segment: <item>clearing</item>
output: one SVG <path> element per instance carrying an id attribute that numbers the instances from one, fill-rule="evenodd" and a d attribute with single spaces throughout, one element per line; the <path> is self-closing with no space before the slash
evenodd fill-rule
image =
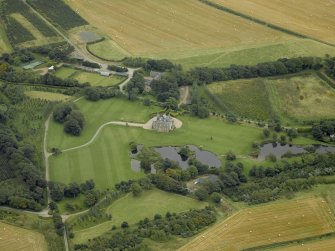
<path id="1" fill-rule="evenodd" d="M 178 213 L 186 211 L 190 209 L 201 208 L 205 207 L 208 204 L 188 197 L 166 192 L 155 189 L 153 190 L 143 192 L 139 197 L 135 197 L 130 193 L 114 202 L 107 209 L 108 213 L 112 214 L 112 220 L 89 228 L 78 231 L 75 231 L 75 238 L 72 243 L 81 243 L 98 236 L 111 229 L 114 224 L 118 228 L 123 221 L 127 221 L 131 226 L 146 218 L 152 219 L 155 214 L 161 214 L 163 217 L 167 212 L 174 213 Z"/>
<path id="2" fill-rule="evenodd" d="M 333 232 L 335 228 L 335 219 L 327 202 L 320 198 L 307 198 L 309 199 L 295 200 L 258 206 L 243 210 L 229 218 L 212 227 L 181 248 L 180 250 L 227 250 L 231 251 L 238 250 L 297 239 L 301 239 L 324 234 Z"/>
<path id="3" fill-rule="evenodd" d="M 119 84 L 126 80 L 126 77 L 114 75 L 110 75 L 109 77 L 102 76 L 98 73 L 87 72 L 67 67 L 62 67 L 56 71 L 55 75 L 63 79 L 68 78 L 76 79 L 77 80 L 81 83 L 86 83 L 86 82 L 90 83 L 91 86 L 103 86 L 105 87 L 118 85 Z"/>
<path id="4" fill-rule="evenodd" d="M 225 48 L 247 45 L 265 44 L 291 39 L 294 37 L 288 35 L 223 12 L 203 4 L 196 0 L 164 0 L 160 1 L 150 0 L 144 1 L 120 0 L 104 1 L 106 0 L 88 1 L 73 1 L 67 0 L 66 2 L 93 26 L 97 27 L 105 33 L 122 48 L 134 56 L 178 58 L 197 55 L 201 55 L 218 52 Z"/>
<path id="5" fill-rule="evenodd" d="M 17 227 L 7 224 L 0 222 L 0 250 L 9 250 L 32 251 L 30 250 L 39 251 L 47 251 L 48 249 L 47 244 L 43 235 L 39 233 L 29 230 Z"/>
<path id="6" fill-rule="evenodd" d="M 70 96 L 58 93 L 49 92 L 41 91 L 26 91 L 25 94 L 26 95 L 31 98 L 38 99 L 40 99 L 50 101 L 65 101 L 71 99 L 72 97 Z"/>
<path id="7" fill-rule="evenodd" d="M 335 33 L 333 32 L 335 29 L 335 3 L 331 0 L 273 0 L 269 1 L 259 0 L 241 0 L 237 1 L 233 0 L 210 0 L 212 1 L 234 10 L 281 27 L 330 43 L 335 43 Z"/>

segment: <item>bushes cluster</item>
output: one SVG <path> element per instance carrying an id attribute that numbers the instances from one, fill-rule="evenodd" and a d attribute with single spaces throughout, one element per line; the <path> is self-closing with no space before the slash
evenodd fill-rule
<path id="1" fill-rule="evenodd" d="M 74 107 L 69 104 L 62 104 L 57 107 L 56 108 L 53 114 L 53 117 L 56 122 L 64 124 L 64 131 L 69 134 L 76 136 L 79 136 L 84 126 L 84 117 L 82 113 L 78 110 L 73 108 Z"/>
<path id="2" fill-rule="evenodd" d="M 320 123 L 313 125 L 312 130 L 311 132 L 314 139 L 318 140 L 322 140 L 326 137 L 330 137 L 330 136 L 335 134 L 335 120 L 333 121 L 320 121 Z"/>
<path id="3" fill-rule="evenodd" d="M 2 180 L 0 180 L 0 205 L 6 205 L 14 208 L 35 210 L 37 211 L 41 209 L 45 203 L 45 193 L 46 183 L 42 173 L 39 167 L 35 165 L 34 160 L 37 154 L 31 146 L 27 148 L 17 141 L 15 135 L 12 130 L 5 126 L 0 124 L 0 168 L 1 172 L 8 172 L 10 175 L 6 177 L 2 175 Z"/>
<path id="4" fill-rule="evenodd" d="M 88 61 L 83 61 L 82 64 L 83 66 L 93 68 L 99 69 L 101 68 L 100 64 Z"/>
<path id="5" fill-rule="evenodd" d="M 108 70 L 117 72 L 121 73 L 128 72 L 128 69 L 126 67 L 122 67 L 114 65 L 109 65 L 108 68 Z"/>
<path id="6" fill-rule="evenodd" d="M 149 238 L 156 241 L 167 241 L 172 236 L 184 237 L 184 238 L 192 236 L 198 233 L 204 228 L 212 224 L 216 221 L 216 215 L 214 209 L 210 207 L 205 207 L 207 208 L 196 210 L 194 209 L 184 213 L 176 214 L 167 213 L 164 217 L 157 214 L 152 221 L 147 218 L 140 221 L 137 228 L 130 230 L 127 229 L 127 221 L 122 224 L 126 230 L 114 233 L 112 230 L 101 236 L 92 240 L 85 244 L 74 245 L 75 250 L 105 250 L 109 249 L 114 250 L 139 250 L 143 247 L 142 243 L 145 238 Z"/>
<path id="7" fill-rule="evenodd" d="M 180 66 L 175 65 L 170 61 L 166 59 L 156 60 L 152 59 L 136 58 L 126 58 L 123 62 L 124 65 L 128 67 L 132 67 L 136 68 L 140 67 L 145 69 L 147 71 L 160 71 L 158 72 L 170 71 L 174 69 L 180 69 Z"/>
<path id="8" fill-rule="evenodd" d="M 115 97 L 119 94 L 119 90 L 115 88 L 101 87 L 87 87 L 84 92 L 87 99 L 91 101 L 97 101 L 103 99 L 109 99 Z"/>

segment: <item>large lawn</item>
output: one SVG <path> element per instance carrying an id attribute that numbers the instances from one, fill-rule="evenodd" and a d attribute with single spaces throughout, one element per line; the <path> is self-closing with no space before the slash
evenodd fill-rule
<path id="1" fill-rule="evenodd" d="M 134 197 L 131 193 L 112 203 L 112 205 L 106 211 L 112 215 L 112 220 L 103 223 L 96 226 L 78 231 L 75 231 L 75 238 L 72 243 L 81 243 L 100 235 L 111 229 L 113 225 L 119 228 L 122 222 L 127 221 L 131 226 L 146 218 L 152 219 L 155 214 L 161 214 L 163 217 L 167 212 L 174 213 L 178 213 L 186 211 L 193 208 L 204 208 L 208 203 L 203 202 L 187 197 L 154 189 L 154 190 L 144 192 L 140 197 Z"/>
<path id="2" fill-rule="evenodd" d="M 124 81 L 126 78 L 122 76 L 110 75 L 112 76 L 107 77 L 99 75 L 99 73 L 94 73 L 82 71 L 71 68 L 66 67 L 62 67 L 56 71 L 55 75 L 63 79 L 68 78 L 76 79 L 77 80 L 81 83 L 86 83 L 86 82 L 90 83 L 91 86 L 112 86 L 117 85 Z"/>
<path id="3" fill-rule="evenodd" d="M 95 180 L 98 188 L 103 189 L 110 188 L 120 181 L 143 176 L 145 174 L 133 172 L 130 167 L 129 147 L 129 143 L 133 141 L 139 143 L 149 146 L 161 146 L 193 144 L 222 155 L 231 150 L 239 154 L 247 154 L 251 149 L 251 143 L 260 139 L 262 129 L 246 126 L 229 124 L 220 120 L 210 119 L 204 120 L 188 117 L 182 117 L 183 124 L 182 128 L 167 134 L 136 128 L 117 126 L 108 126 L 103 129 L 92 144 L 86 147 L 63 153 L 59 156 L 50 158 L 50 176 L 52 180 L 68 183 L 72 181 L 81 182 L 91 178 Z M 52 121 L 50 125 L 48 137 L 48 144 L 49 148 L 54 147 L 61 149 L 65 149 L 81 145 L 89 141 L 93 136 L 98 128 L 104 123 L 113 120 L 117 120 L 141 122 L 146 122 L 150 117 L 154 115 L 158 108 L 144 106 L 139 103 L 133 103 L 125 100 L 117 99 L 113 99 L 106 101 L 100 101 L 96 103 L 84 100 L 80 100 L 77 105 L 85 115 L 86 123 L 82 136 L 76 137 L 66 135 L 63 131 L 63 126 Z"/>
<path id="4" fill-rule="evenodd" d="M 281 41 L 290 39 L 292 36 L 271 29 L 248 21 L 230 14 L 228 14 L 206 5 L 197 0 L 163 0 L 159 1 L 153 0 L 142 1 L 122 0 L 115 0 L 107 1 L 103 0 L 89 1 L 73 1 L 67 0 L 69 5 L 76 10 L 92 25 L 99 28 L 121 47 L 126 51 L 135 56 L 154 57 L 182 58 L 187 56 L 202 55 L 218 52 L 218 50 L 245 45 L 254 45 Z"/>

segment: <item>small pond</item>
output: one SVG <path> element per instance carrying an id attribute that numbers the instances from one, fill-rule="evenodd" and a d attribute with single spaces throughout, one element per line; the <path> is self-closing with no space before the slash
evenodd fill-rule
<path id="1" fill-rule="evenodd" d="M 192 145 L 188 145 L 189 149 L 195 153 L 195 158 L 203 164 L 207 165 L 210 167 L 214 167 L 218 168 L 221 167 L 221 162 L 219 158 L 213 153 L 199 149 L 198 147 Z M 180 148 L 178 147 L 158 147 L 153 149 L 160 154 L 160 156 L 164 159 L 168 159 L 173 161 L 177 161 L 182 169 L 185 169 L 189 167 L 188 162 L 188 160 L 183 160 L 181 156 L 179 154 Z"/>
<path id="2" fill-rule="evenodd" d="M 285 154 L 289 152 L 295 155 L 305 153 L 307 153 L 307 149 L 306 151 L 305 148 L 297 146 L 286 144 L 284 145 L 278 144 L 269 143 L 264 145 L 260 148 L 259 156 L 258 154 L 258 160 L 265 160 L 267 156 L 271 155 L 270 154 L 274 155 L 278 159 L 282 158 Z M 316 150 L 314 151 L 317 153 L 335 153 L 335 147 L 331 146 L 327 146 L 317 145 L 318 146 L 314 146 Z"/>

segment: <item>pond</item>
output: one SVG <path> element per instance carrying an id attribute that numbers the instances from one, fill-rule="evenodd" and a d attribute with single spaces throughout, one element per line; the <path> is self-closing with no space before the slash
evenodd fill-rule
<path id="1" fill-rule="evenodd" d="M 207 165 L 210 167 L 214 167 L 218 168 L 221 167 L 221 162 L 219 158 L 215 154 L 208 151 L 202 150 L 197 147 L 192 145 L 188 145 L 189 149 L 195 153 L 195 158 L 202 163 L 202 164 Z M 182 169 L 185 169 L 189 167 L 188 162 L 188 160 L 183 160 L 179 153 L 180 149 L 179 147 L 158 147 L 153 149 L 160 154 L 160 156 L 164 159 L 168 159 L 173 161 L 177 161 Z"/>
<path id="2" fill-rule="evenodd" d="M 284 145 L 278 144 L 269 143 L 264 145 L 260 148 L 259 156 L 258 154 L 258 160 L 265 160 L 267 156 L 272 155 L 276 156 L 277 160 L 278 159 L 282 158 L 285 154 L 289 152 L 293 154 L 294 155 L 306 153 L 309 152 L 303 147 L 302 147 L 286 144 Z M 333 146 L 328 146 L 316 145 L 314 146 L 316 154 L 317 153 L 321 153 L 319 154 L 328 153 L 335 153 L 335 147 Z"/>

